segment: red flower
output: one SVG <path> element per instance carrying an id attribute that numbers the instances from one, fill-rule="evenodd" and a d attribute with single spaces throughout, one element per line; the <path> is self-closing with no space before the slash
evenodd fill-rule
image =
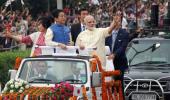
<path id="1" fill-rule="evenodd" d="M 65 93 L 65 89 L 63 88 L 61 88 L 60 92 L 61 90 L 61 94 Z"/>
<path id="2" fill-rule="evenodd" d="M 74 87 L 70 84 L 66 82 L 63 82 L 59 84 L 55 84 L 55 86 L 51 88 L 51 93 L 54 94 L 55 97 L 53 98 L 57 97 L 55 98 L 60 98 L 62 100 L 67 99 L 73 96 L 73 91 Z"/>

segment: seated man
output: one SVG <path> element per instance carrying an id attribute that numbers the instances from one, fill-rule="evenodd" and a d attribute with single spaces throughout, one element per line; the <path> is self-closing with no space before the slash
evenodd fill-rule
<path id="1" fill-rule="evenodd" d="M 85 76 L 85 69 L 81 68 L 79 66 L 78 67 L 76 62 L 73 62 L 71 63 L 71 71 L 72 73 L 70 74 L 71 75 L 64 78 L 65 80 L 75 80 L 75 81 L 85 82 L 86 81 L 86 76 Z M 83 72 L 83 73 L 80 72 Z M 84 73 L 84 74 L 83 73 Z"/>
<path id="2" fill-rule="evenodd" d="M 37 61 L 36 63 L 35 70 L 33 78 L 47 79 L 52 80 L 50 81 L 56 82 L 57 81 L 56 77 L 52 76 L 51 74 L 47 73 L 48 67 L 47 62 L 43 61 Z"/>

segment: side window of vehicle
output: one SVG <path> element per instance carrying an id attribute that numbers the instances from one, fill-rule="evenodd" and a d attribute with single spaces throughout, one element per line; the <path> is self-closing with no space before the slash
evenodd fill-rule
<path id="1" fill-rule="evenodd" d="M 25 62 L 24 67 L 23 65 L 20 71 L 21 73 L 20 72 L 19 78 L 24 79 L 22 80 L 26 80 L 29 72 L 29 67 L 28 69 L 29 65 L 28 62 Z"/>

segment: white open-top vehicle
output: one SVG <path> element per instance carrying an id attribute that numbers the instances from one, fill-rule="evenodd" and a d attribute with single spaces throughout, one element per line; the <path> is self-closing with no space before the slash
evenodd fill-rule
<path id="1" fill-rule="evenodd" d="M 43 94 L 47 93 L 50 88 L 55 86 L 55 84 L 59 84 L 63 82 L 67 82 L 72 85 L 74 86 L 73 98 L 71 99 L 87 99 L 100 100 L 98 99 L 106 100 L 112 98 L 117 98 L 121 99 L 121 93 L 119 92 L 114 94 L 110 89 L 117 84 L 119 87 L 121 83 L 119 81 L 115 82 L 114 80 L 109 80 L 108 77 L 115 75 L 119 75 L 120 73 L 119 71 L 115 71 L 113 70 L 107 71 L 103 70 L 99 59 L 96 55 L 92 56 L 87 55 L 90 54 L 88 53 L 92 54 L 93 50 L 92 48 L 86 51 L 79 51 L 78 50 L 79 54 L 76 53 L 78 49 L 75 47 L 70 47 L 66 50 L 61 50 L 58 48 L 49 47 L 45 46 L 47 47 L 42 47 L 42 54 L 44 55 L 33 57 L 29 57 L 22 59 L 22 60 L 18 69 L 16 70 L 10 70 L 11 78 L 11 79 L 18 80 L 23 80 L 29 84 L 30 88 L 33 87 L 35 88 L 31 90 L 32 92 L 27 91 L 27 92 L 18 93 L 12 93 L 14 94 L 20 95 L 20 97 L 13 95 L 13 97 L 10 97 L 11 93 L 5 93 L 1 95 L 2 100 L 5 96 L 6 96 L 10 98 L 20 98 L 31 99 L 35 98 L 42 99 L 42 95 L 41 95 L 40 91 L 47 91 L 41 93 Z M 48 77 L 36 77 L 39 76 L 37 70 L 40 66 L 39 67 L 38 63 L 43 63 L 45 62 L 47 67 L 46 70 L 46 76 Z M 75 73 L 79 73 L 78 77 L 76 79 Z M 46 88 L 41 90 L 40 88 Z M 45 98 L 49 99 L 47 96 Z M 58 51 L 57 53 L 55 52 Z M 106 65 L 109 66 L 111 65 Z"/>

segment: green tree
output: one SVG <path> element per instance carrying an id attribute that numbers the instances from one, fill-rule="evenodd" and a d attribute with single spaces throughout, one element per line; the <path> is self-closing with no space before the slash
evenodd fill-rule
<path id="1" fill-rule="evenodd" d="M 9 80 L 8 74 L 8 70 L 13 68 L 14 64 L 15 66 L 15 61 L 16 57 L 23 57 L 21 58 L 28 57 L 30 54 L 30 50 L 22 51 L 21 51 L 15 50 L 17 51 L 12 51 L 0 52 L 0 82 L 4 88 L 5 83 Z"/>

